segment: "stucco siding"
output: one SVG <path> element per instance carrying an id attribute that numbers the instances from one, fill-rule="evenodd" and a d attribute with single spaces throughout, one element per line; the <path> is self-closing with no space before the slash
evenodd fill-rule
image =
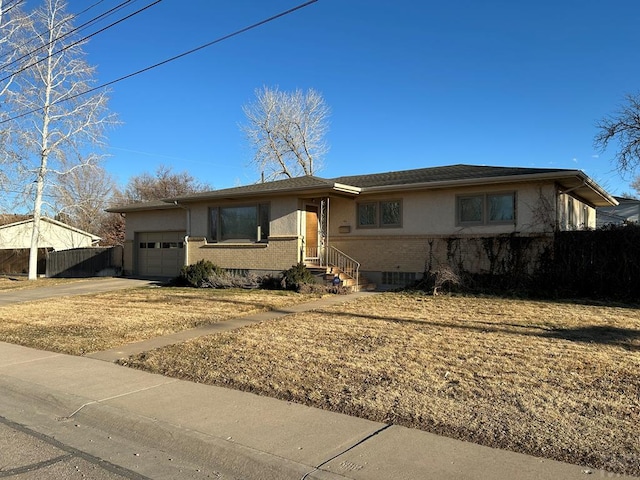
<path id="1" fill-rule="evenodd" d="M 193 204 L 188 207 L 188 214 L 190 217 L 190 230 L 188 231 L 188 235 L 196 237 L 209 237 L 209 206 L 203 203 L 201 204 Z"/>
<path id="2" fill-rule="evenodd" d="M 134 241 L 136 233 L 147 232 L 174 231 L 186 231 L 187 216 L 185 210 L 177 208 L 175 209 L 155 210 L 136 212 L 128 212 L 126 215 L 126 234 L 125 239 L 129 241 Z"/>
<path id="3" fill-rule="evenodd" d="M 333 240 L 344 237 L 353 236 L 369 237 L 419 235 L 478 235 L 501 234 L 517 232 L 522 233 L 549 232 L 553 230 L 555 219 L 555 190 L 552 184 L 546 185 L 515 184 L 513 185 L 502 185 L 498 188 L 483 187 L 407 192 L 385 195 L 364 195 L 352 200 L 336 198 L 331 200 L 330 215 L 330 235 Z M 456 200 L 461 195 L 492 194 L 515 192 L 516 198 L 516 222 L 495 225 L 461 226 L 456 223 Z M 401 227 L 379 228 L 358 228 L 357 219 L 357 203 L 362 202 L 378 202 L 390 200 L 401 200 L 402 222 Z"/>
<path id="4" fill-rule="evenodd" d="M 123 271 L 124 275 L 134 275 L 134 240 L 125 240 L 123 247 Z"/>
<path id="5" fill-rule="evenodd" d="M 270 203 L 271 207 L 271 236 L 285 236 L 298 235 L 298 210 L 299 204 L 298 197 L 281 197 L 272 199 Z"/>
<path id="6" fill-rule="evenodd" d="M 561 230 L 569 230 L 592 229 L 596 227 L 596 209 L 586 204 L 579 199 L 569 194 L 560 194 L 558 197 L 558 205 L 559 211 L 558 228 Z"/>

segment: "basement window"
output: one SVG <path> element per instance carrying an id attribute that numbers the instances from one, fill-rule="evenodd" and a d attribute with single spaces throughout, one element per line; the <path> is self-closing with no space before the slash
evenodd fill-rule
<path id="1" fill-rule="evenodd" d="M 416 275 L 415 272 L 401 272 L 395 271 L 393 272 L 382 272 L 382 281 L 381 283 L 386 285 L 405 286 L 414 283 L 416 279 Z"/>

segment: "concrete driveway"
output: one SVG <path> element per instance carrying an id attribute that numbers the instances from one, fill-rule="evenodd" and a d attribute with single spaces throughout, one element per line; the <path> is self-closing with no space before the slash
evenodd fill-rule
<path id="1" fill-rule="evenodd" d="M 149 286 L 157 283 L 156 281 L 150 280 L 116 277 L 102 277 L 98 278 L 83 279 L 76 282 L 51 286 L 33 287 L 23 289 L 0 292 L 0 305 L 38 300 L 47 298 L 68 296 L 99 293 L 110 291 Z"/>

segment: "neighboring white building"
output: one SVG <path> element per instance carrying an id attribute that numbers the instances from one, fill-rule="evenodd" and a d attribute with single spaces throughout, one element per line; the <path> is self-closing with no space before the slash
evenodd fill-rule
<path id="1" fill-rule="evenodd" d="M 43 216 L 40 223 L 38 248 L 58 251 L 79 248 L 90 247 L 95 245 L 99 242 L 100 237 L 55 220 Z M 31 243 L 33 224 L 33 219 L 26 220 L 0 226 L 0 249 L 8 250 L 27 249 L 31 248 Z"/>
<path id="2" fill-rule="evenodd" d="M 597 227 L 601 227 L 607 225 L 619 225 L 631 223 L 640 223 L 640 200 L 621 197 L 613 197 L 618 201 L 618 205 L 614 206 L 602 206 L 597 208 Z"/>

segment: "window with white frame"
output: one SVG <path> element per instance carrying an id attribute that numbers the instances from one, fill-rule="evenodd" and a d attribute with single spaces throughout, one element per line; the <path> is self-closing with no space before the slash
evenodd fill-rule
<path id="1" fill-rule="evenodd" d="M 515 192 L 502 192 L 498 193 L 494 193 L 467 195 L 460 195 L 456 197 L 456 224 L 462 226 L 482 225 L 493 224 L 506 224 L 515 223 L 516 219 L 516 196 Z"/>
<path id="2" fill-rule="evenodd" d="M 399 200 L 384 200 L 386 201 L 368 202 L 357 203 L 357 228 L 393 228 L 402 226 L 402 202 Z"/>
<path id="3" fill-rule="evenodd" d="M 214 242 L 262 242 L 267 241 L 269 234 L 269 229 L 270 213 L 269 204 L 217 207 L 210 208 L 210 239 Z"/>

